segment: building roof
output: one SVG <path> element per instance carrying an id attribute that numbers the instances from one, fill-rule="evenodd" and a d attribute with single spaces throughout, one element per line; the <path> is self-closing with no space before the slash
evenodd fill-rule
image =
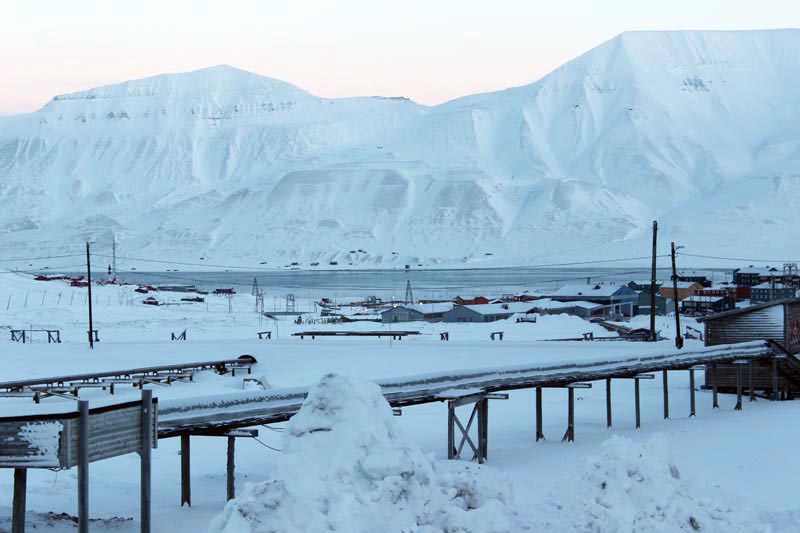
<path id="1" fill-rule="evenodd" d="M 774 306 L 778 306 L 786 304 L 795 304 L 800 303 L 800 298 L 787 298 L 785 299 L 777 300 L 770 302 L 738 308 L 714 314 L 696 318 L 697 322 L 705 322 L 736 315 L 744 314 Z"/>
<path id="2" fill-rule="evenodd" d="M 709 303 L 713 303 L 726 299 L 722 296 L 693 295 L 681 301 L 686 302 L 694 302 Z"/>
<path id="3" fill-rule="evenodd" d="M 752 289 L 772 289 L 773 285 L 769 282 L 765 282 L 759 284 L 752 287 Z M 775 283 L 774 286 L 775 289 L 792 289 L 792 287 L 781 283 Z"/>
<path id="4" fill-rule="evenodd" d="M 402 304 L 394 306 L 391 308 L 384 311 L 384 313 L 396 308 L 402 308 L 414 311 L 426 315 L 426 314 L 443 313 L 452 309 L 456 305 L 451 302 L 437 302 L 439 303 L 416 304 Z"/>
<path id="5" fill-rule="evenodd" d="M 471 305 L 460 306 L 471 310 L 482 315 L 510 314 L 519 313 L 526 313 L 538 307 L 537 302 L 513 302 L 489 304 Z"/>
<path id="6" fill-rule="evenodd" d="M 561 297 L 573 297 L 577 296 L 600 297 L 606 297 L 614 295 L 619 291 L 628 292 L 635 292 L 626 285 L 604 284 L 577 284 L 573 285 L 566 285 L 560 288 L 549 295 L 554 298 Z"/>
<path id="7" fill-rule="evenodd" d="M 771 275 L 779 270 L 773 267 L 747 267 L 745 268 L 741 268 L 734 271 L 735 274 L 748 274 L 767 275 Z"/>
<path id="8" fill-rule="evenodd" d="M 677 281 L 677 289 L 686 289 L 691 288 L 696 286 L 703 287 L 699 282 L 691 281 Z M 662 286 L 662 289 L 673 290 L 673 283 L 669 282 Z"/>

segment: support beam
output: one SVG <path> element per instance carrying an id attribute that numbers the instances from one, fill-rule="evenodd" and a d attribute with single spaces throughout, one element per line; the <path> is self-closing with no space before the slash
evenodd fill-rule
<path id="1" fill-rule="evenodd" d="M 753 386 L 753 360 L 751 359 L 748 366 L 748 383 L 749 397 L 749 401 L 752 402 L 756 400 L 755 392 Z"/>
<path id="2" fill-rule="evenodd" d="M 690 418 L 696 416 L 695 386 L 695 369 L 690 367 L 689 371 L 690 383 L 689 382 L 690 394 Z"/>
<path id="3" fill-rule="evenodd" d="M 778 370 L 777 366 L 778 362 L 776 356 L 772 360 L 772 376 L 773 392 L 772 390 L 773 401 L 779 401 L 778 382 Z"/>
<path id="4" fill-rule="evenodd" d="M 143 389 L 142 394 L 142 446 L 139 454 L 140 456 L 140 531 L 143 533 L 150 533 L 151 529 L 151 456 L 153 441 L 153 425 L 154 419 L 152 395 L 152 389 Z"/>
<path id="5" fill-rule="evenodd" d="M 711 365 L 713 384 L 713 405 L 712 403 L 713 410 L 719 408 L 718 395 L 718 380 L 717 363 L 712 361 Z"/>
<path id="6" fill-rule="evenodd" d="M 226 475 L 227 487 L 227 500 L 229 501 L 235 498 L 235 441 L 236 437 L 232 436 L 228 436 L 227 441 L 227 466 L 226 470 L 227 476 Z"/>
<path id="7" fill-rule="evenodd" d="M 568 422 L 567 429 L 561 442 L 574 442 L 574 387 L 568 387 Z"/>
<path id="8" fill-rule="evenodd" d="M 181 507 L 185 504 L 191 507 L 191 465 L 190 436 L 189 434 L 184 434 L 180 435 L 181 445 Z"/>
<path id="9" fill-rule="evenodd" d="M 736 379 L 737 397 L 737 401 L 734 409 L 740 411 L 742 410 L 742 384 L 743 380 L 742 371 L 742 365 L 747 363 L 747 361 L 733 361 L 736 366 Z"/>
<path id="10" fill-rule="evenodd" d="M 606 402 L 607 428 L 612 428 L 612 411 L 611 390 L 611 386 L 612 378 L 606 378 Z"/>
<path id="11" fill-rule="evenodd" d="M 450 402 L 448 402 L 448 459 L 451 460 L 455 458 L 455 406 Z"/>
<path id="12" fill-rule="evenodd" d="M 663 415 L 664 419 L 669 419 L 669 402 L 668 379 L 668 370 L 664 369 L 663 372 Z"/>
<path id="13" fill-rule="evenodd" d="M 27 473 L 27 469 L 23 468 L 14 468 L 14 475 L 13 497 L 12 512 L 12 533 L 24 533 L 25 529 L 26 499 Z"/>
<path id="14" fill-rule="evenodd" d="M 536 391 L 536 443 L 540 440 L 545 440 L 543 433 L 543 424 L 542 401 L 542 388 L 537 386 Z"/>
<path id="15" fill-rule="evenodd" d="M 78 529 L 79 533 L 89 533 L 89 468 L 89 402 L 81 399 L 78 403 L 80 417 L 79 418 L 79 445 L 78 456 L 79 460 L 78 469 Z"/>
<path id="16" fill-rule="evenodd" d="M 640 421 L 640 380 L 635 378 L 635 425 L 636 429 L 639 429 L 641 424 Z"/>
<path id="17" fill-rule="evenodd" d="M 465 444 L 472 452 L 471 460 L 481 463 L 485 462 L 488 456 L 488 400 L 493 399 L 507 399 L 509 394 L 497 393 L 484 393 L 458 396 L 448 400 L 448 459 L 461 459 Z M 455 411 L 456 407 L 468 405 L 472 403 L 471 413 L 466 425 L 462 424 Z M 474 441 L 470 431 L 474 422 L 477 422 L 477 437 Z M 460 439 L 456 445 L 456 427 L 459 431 Z"/>

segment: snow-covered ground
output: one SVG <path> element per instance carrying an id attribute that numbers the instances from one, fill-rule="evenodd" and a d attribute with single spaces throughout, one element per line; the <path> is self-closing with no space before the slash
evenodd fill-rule
<path id="1" fill-rule="evenodd" d="M 633 383 L 621 379 L 614 382 L 614 428 L 606 429 L 603 386 L 577 391 L 575 443 L 560 443 L 566 424 L 566 391 L 544 390 L 544 441 L 535 442 L 533 390 L 511 391 L 509 400 L 492 402 L 489 409 L 489 461 L 467 474 L 442 474 L 436 483 L 471 483 L 485 501 L 505 501 L 510 515 L 536 521 L 533 529 L 608 531 L 670 531 L 691 528 L 690 515 L 704 531 L 752 531 L 757 526 L 795 532 L 800 513 L 791 488 L 800 471 L 792 452 L 800 431 L 792 421 L 800 412 L 796 402 L 773 403 L 762 400 L 745 404 L 744 412 L 733 412 L 734 397 L 721 396 L 722 409 L 712 411 L 710 393 L 698 392 L 698 417 L 689 420 L 688 373 L 670 373 L 671 420 L 662 420 L 660 380 L 642 381 L 642 429 L 633 429 Z M 96 287 L 95 324 L 102 340 L 92 352 L 86 345 L 85 289 L 72 289 L 54 282 L 44 283 L 4 274 L 0 291 L 0 311 L 2 380 L 252 355 L 260 361 L 253 372 L 275 388 L 316 384 L 325 374 L 336 373 L 356 381 L 453 369 L 464 369 L 671 350 L 673 343 L 544 343 L 543 339 L 580 336 L 584 332 L 606 333 L 595 325 L 573 317 L 544 316 L 535 324 L 508 321 L 489 324 L 403 324 L 403 329 L 418 329 L 426 334 L 396 342 L 385 338 L 296 338 L 289 335 L 296 330 L 327 325 L 294 325 L 291 318 L 274 323 L 254 313 L 254 297 L 236 294 L 229 310 L 227 298 L 208 296 L 205 303 L 157 307 L 143 306 L 126 287 Z M 175 533 L 205 531 L 225 507 L 225 439 L 198 436 L 192 440 L 192 508 L 180 507 L 179 441 L 164 439 L 153 452 L 154 530 Z M 307 421 L 260 429 L 260 441 L 237 439 L 237 493 L 245 497 L 227 510 L 260 500 L 258 484 L 298 474 L 291 458 L 261 443 L 311 462 L 317 446 L 295 442 L 287 435 Z M 138 526 L 138 457 L 130 455 L 91 464 L 90 511 L 96 531 L 136 531 Z M 391 449 L 398 442 L 435 471 L 457 467 L 437 466 L 446 455 L 446 410 L 442 403 L 409 407 L 388 423 L 399 438 L 380 441 Z M 76 475 L 75 471 L 32 471 L 29 475 L 28 501 L 31 523 L 55 532 L 72 530 L 73 522 L 46 513 L 76 515 Z M 204 373 L 191 382 L 153 390 L 164 400 L 243 390 L 243 378 Z M 5 327 L 60 327 L 64 343 L 11 344 Z M 37 407 L 30 400 L 2 398 L 0 414 L 59 407 L 70 402 L 51 397 Z M 0 477 L 0 530 L 8 529 L 12 483 L 10 470 Z M 80 395 L 94 403 L 136 398 L 137 390 L 123 388 L 113 397 L 96 389 Z M 633 503 L 638 510 L 657 506 L 668 515 L 666 521 L 634 522 Z M 596 483 L 602 479 L 616 484 L 599 500 Z M 339 329 L 384 328 L 378 323 L 335 325 Z M 668 318 L 659 318 L 659 327 L 668 338 L 674 330 Z M 169 334 L 187 329 L 187 342 L 169 342 Z M 480 529 L 476 520 L 465 531 L 513 531 L 517 528 Z M 504 330 L 506 340 L 491 342 L 488 332 Z M 385 461 L 368 463 L 382 473 L 392 473 Z M 272 330 L 273 340 L 257 340 L 256 331 Z M 438 331 L 450 331 L 450 342 L 439 342 Z M 360 531 L 356 523 L 340 531 Z M 354 457 L 342 449 L 335 457 Z M 687 341 L 687 348 L 701 345 L 695 341 Z M 396 530 L 388 521 L 381 529 Z M 337 397 L 337 401 L 362 401 Z"/>

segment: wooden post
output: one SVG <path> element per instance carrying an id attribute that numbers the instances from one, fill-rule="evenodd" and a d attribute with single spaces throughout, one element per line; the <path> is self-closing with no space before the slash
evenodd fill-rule
<path id="1" fill-rule="evenodd" d="M 665 368 L 663 371 L 663 413 L 664 419 L 669 419 L 669 404 L 668 381 L 668 372 Z"/>
<path id="2" fill-rule="evenodd" d="M 751 359 L 748 366 L 748 383 L 749 397 L 749 401 L 752 402 L 756 399 L 753 387 L 753 360 Z"/>
<path id="3" fill-rule="evenodd" d="M 689 371 L 690 383 L 690 417 L 696 417 L 695 392 L 695 378 L 694 369 L 690 367 Z"/>
<path id="4" fill-rule="evenodd" d="M 80 416 L 79 419 L 79 445 L 78 456 L 79 460 L 78 469 L 78 529 L 79 533 L 88 533 L 89 529 L 89 470 L 89 402 L 85 400 L 80 400 L 78 404 Z"/>
<path id="5" fill-rule="evenodd" d="M 142 389 L 142 424 L 141 428 L 142 432 L 142 446 L 139 453 L 140 457 L 140 529 L 142 533 L 150 533 L 151 529 L 151 457 L 153 437 L 153 414 L 152 390 L 148 389 Z"/>
<path id="6" fill-rule="evenodd" d="M 536 441 L 544 440 L 543 430 L 542 405 L 542 388 L 537 386 L 536 391 Z"/>
<path id="7" fill-rule="evenodd" d="M 773 401 L 779 401 L 778 382 L 778 377 L 777 358 L 773 357 L 772 362 L 772 374 L 773 392 L 772 397 L 773 395 Z"/>
<path id="8" fill-rule="evenodd" d="M 227 501 L 231 500 L 235 498 L 235 436 L 228 436 L 227 441 L 227 466 L 226 470 L 227 474 Z"/>
<path id="9" fill-rule="evenodd" d="M 568 390 L 568 425 L 567 430 L 563 438 L 562 437 L 562 442 L 566 441 L 569 442 L 574 442 L 574 389 L 570 387 Z"/>
<path id="10" fill-rule="evenodd" d="M 454 459 L 455 455 L 455 412 L 455 408 L 452 402 L 448 402 L 448 459 L 450 460 Z"/>
<path id="11" fill-rule="evenodd" d="M 191 507 L 191 462 L 190 439 L 190 434 L 181 434 L 181 507 L 185 504 Z"/>
<path id="12" fill-rule="evenodd" d="M 736 374 L 737 396 L 737 400 L 734 410 L 742 410 L 742 364 L 736 364 Z"/>
<path id="13" fill-rule="evenodd" d="M 606 398 L 607 424 L 607 428 L 612 428 L 612 414 L 611 391 L 611 378 L 606 378 Z"/>
<path id="14" fill-rule="evenodd" d="M 634 379 L 635 385 L 635 426 L 637 429 L 640 428 L 640 379 Z"/>
<path id="15" fill-rule="evenodd" d="M 12 510 L 12 533 L 24 533 L 25 529 L 26 497 L 27 473 L 27 469 L 23 468 L 14 468 L 14 475 L 13 499 Z"/>
<path id="16" fill-rule="evenodd" d="M 484 463 L 488 458 L 488 399 L 484 398 L 478 402 L 478 453 L 478 463 Z"/>
<path id="17" fill-rule="evenodd" d="M 713 409 L 719 408 L 718 397 L 718 383 L 717 362 L 711 363 L 713 382 Z"/>

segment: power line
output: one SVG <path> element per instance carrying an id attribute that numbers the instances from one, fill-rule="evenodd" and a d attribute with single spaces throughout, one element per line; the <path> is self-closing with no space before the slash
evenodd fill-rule
<path id="1" fill-rule="evenodd" d="M 42 260 L 57 259 L 75 257 L 80 257 L 84 254 L 67 254 L 65 255 L 58 255 L 38 257 L 19 258 L 9 259 L 0 259 L 0 262 L 6 262 L 29 261 L 35 261 Z"/>
<path id="2" fill-rule="evenodd" d="M 799 262 L 797 259 L 793 260 L 761 259 L 747 258 L 734 258 L 730 257 L 714 256 L 695 254 L 686 253 L 680 252 L 678 255 L 690 257 L 721 260 L 757 262 L 772 263 L 790 263 Z"/>
<path id="3" fill-rule="evenodd" d="M 142 258 L 123 256 L 117 256 L 117 259 L 123 260 L 171 265 L 190 266 L 232 269 L 251 271 L 285 271 L 278 267 L 248 266 L 205 263 L 186 262 L 165 260 L 148 258 Z M 468 270 L 498 270 L 528 268 L 547 268 L 601 264 L 605 264 L 648 259 L 652 259 L 652 255 L 635 257 L 570 262 L 558 263 L 540 264 L 510 267 L 486 267 L 471 269 Z M 95 253 L 94 255 L 109 259 L 113 259 L 113 255 Z M 668 253 L 656 257 L 665 258 L 671 257 Z"/>
<path id="4" fill-rule="evenodd" d="M 1 274 L 42 274 L 45 270 L 54 271 L 60 270 L 63 271 L 71 269 L 85 268 L 85 263 L 83 264 L 75 265 L 53 266 L 49 266 L 45 268 L 39 269 L 13 270 L 7 270 L 0 273 Z"/>
<path id="5" fill-rule="evenodd" d="M 116 258 L 120 260 L 154 263 L 171 265 L 190 266 L 209 267 L 218 268 L 235 269 L 251 271 L 257 271 L 261 270 L 268 271 L 277 271 L 282 270 L 278 267 L 248 266 L 224 265 L 217 264 L 184 262 L 162 260 L 146 258 L 138 258 L 118 255 Z M 113 256 L 105 254 L 92 254 L 100 257 L 113 259 Z"/>

